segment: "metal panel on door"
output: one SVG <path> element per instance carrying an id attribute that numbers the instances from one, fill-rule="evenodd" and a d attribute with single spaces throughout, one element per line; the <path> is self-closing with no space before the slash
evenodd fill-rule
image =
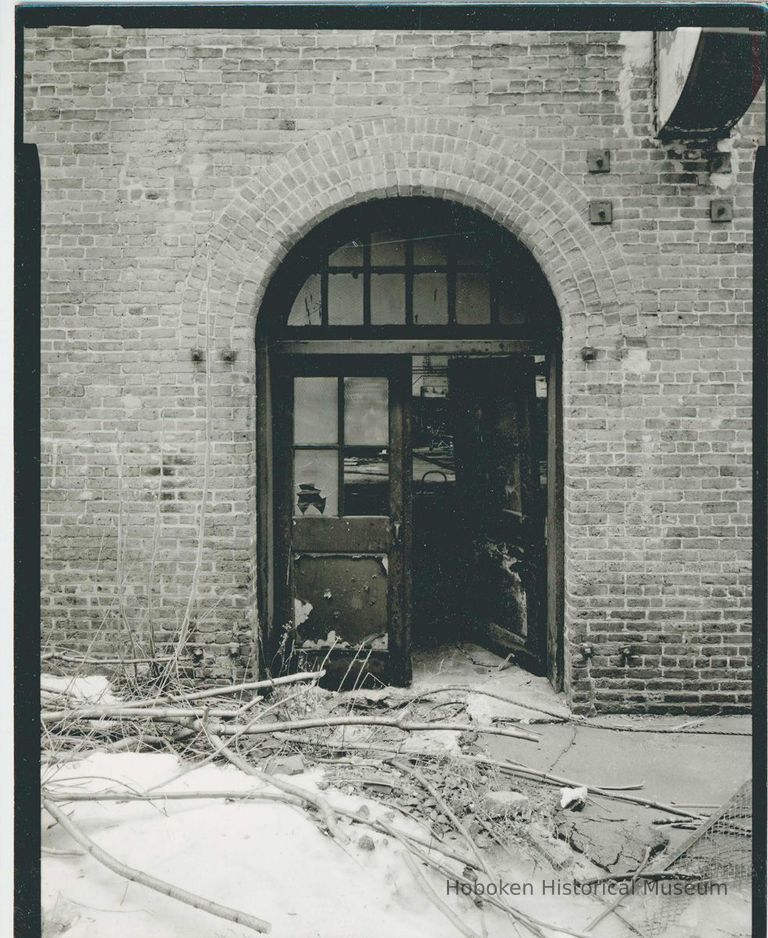
<path id="1" fill-rule="evenodd" d="M 281 654 L 333 650 L 332 654 L 371 653 L 377 659 L 386 658 L 386 678 L 398 684 L 409 680 L 407 593 L 405 557 L 408 497 L 405 490 L 403 466 L 408 440 L 406 422 L 407 362 L 401 359 L 373 360 L 355 356 L 320 356 L 309 359 L 286 359 L 276 384 L 280 399 L 276 473 L 282 475 L 276 515 L 282 533 L 278 538 L 276 581 L 285 584 L 280 601 L 283 629 Z"/>

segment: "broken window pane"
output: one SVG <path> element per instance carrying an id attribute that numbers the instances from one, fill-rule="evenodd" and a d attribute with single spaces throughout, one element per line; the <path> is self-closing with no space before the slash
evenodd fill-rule
<path id="1" fill-rule="evenodd" d="M 388 442 L 388 379 L 383 377 L 345 377 L 344 382 L 344 439 L 346 444 L 357 446 L 371 445 L 386 446 Z"/>
<path id="2" fill-rule="evenodd" d="M 381 274 L 373 273 L 371 279 L 371 321 L 373 325 L 400 324 L 405 324 L 405 278 L 403 274 Z"/>
<path id="3" fill-rule="evenodd" d="M 330 325 L 363 325 L 363 274 L 340 273 L 336 274 L 330 273 L 328 277 L 328 316 Z"/>
<path id="4" fill-rule="evenodd" d="M 338 379 L 334 377 L 295 377 L 294 382 L 294 444 L 335 444 L 338 440 Z"/>
<path id="5" fill-rule="evenodd" d="M 314 450 L 296 449 L 294 459 L 294 516 L 301 517 L 327 516 L 338 517 L 338 456 L 336 450 Z"/>
<path id="6" fill-rule="evenodd" d="M 488 278 L 486 274 L 470 273 L 458 273 L 456 280 L 456 319 L 458 323 L 467 324 L 490 324 L 490 295 Z"/>
<path id="7" fill-rule="evenodd" d="M 321 279 L 319 274 L 311 274 L 297 295 L 290 312 L 287 324 L 291 326 L 321 326 Z"/>
<path id="8" fill-rule="evenodd" d="M 345 516 L 380 515 L 389 515 L 389 474 L 388 453 L 386 449 L 368 448 L 345 448 L 344 461 L 344 489 L 343 510 Z"/>
<path id="9" fill-rule="evenodd" d="M 402 236 L 392 232 L 374 232 L 371 237 L 371 264 L 378 266 L 402 266 L 405 262 L 405 242 Z"/>
<path id="10" fill-rule="evenodd" d="M 414 274 L 413 287 L 413 316 L 415 324 L 447 324 L 448 320 L 447 295 L 447 274 L 435 273 Z"/>

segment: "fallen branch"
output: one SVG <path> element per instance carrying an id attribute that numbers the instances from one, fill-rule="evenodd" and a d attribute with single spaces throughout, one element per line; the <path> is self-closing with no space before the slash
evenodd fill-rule
<path id="1" fill-rule="evenodd" d="M 185 775 L 202 767 L 215 759 L 223 750 L 226 746 L 230 746 L 248 729 L 270 712 L 290 702 L 300 695 L 297 691 L 271 705 L 264 711 L 256 715 L 250 722 L 239 728 L 228 741 L 207 754 L 200 763 L 187 765 L 181 770 L 169 778 L 150 787 L 149 792 L 165 787 L 172 782 Z M 203 729 L 207 733 L 207 727 Z"/>
<path id="2" fill-rule="evenodd" d="M 690 873 L 662 870 L 658 871 L 637 871 L 625 873 L 618 873 L 574 880 L 580 885 L 585 886 L 609 882 L 618 882 L 636 879 L 661 880 L 671 880 L 675 879 L 697 881 L 703 879 L 703 875 L 699 873 Z"/>
<path id="3" fill-rule="evenodd" d="M 179 800 L 206 800 L 210 799 L 263 801 L 274 801 L 292 805 L 301 805 L 301 799 L 283 794 L 253 790 L 244 791 L 236 790 L 189 791 L 167 792 L 156 794 L 144 792 L 125 791 L 121 792 L 111 791 L 87 792 L 79 791 L 52 791 L 47 787 L 45 794 L 46 799 L 59 803 L 90 802 L 157 802 Z"/>
<path id="4" fill-rule="evenodd" d="M 538 742 L 540 737 L 529 732 L 495 727 L 484 727 L 466 723 L 418 722 L 408 722 L 400 718 L 377 717 L 349 715 L 344 717 L 321 717 L 238 728 L 223 725 L 212 728 L 215 733 L 223 735 L 256 735 L 288 730 L 340 726 L 381 726 L 394 728 L 407 732 L 429 731 L 474 732 Z M 103 707 L 74 708 L 62 711 L 45 711 L 40 715 L 43 723 L 55 723 L 73 719 L 93 720 L 110 719 L 144 719 L 171 722 L 198 717 L 231 717 L 239 715 L 237 710 L 189 708 L 148 708 L 107 706 Z M 198 722 L 196 727 L 203 730 L 203 724 Z"/>
<path id="5" fill-rule="evenodd" d="M 305 681 L 317 681 L 325 675 L 325 669 L 311 672 L 302 672 L 270 679 L 223 686 L 190 693 L 178 693 L 157 698 L 152 703 L 188 701 L 227 695 L 254 690 L 265 689 Z"/>
<path id="6" fill-rule="evenodd" d="M 466 938 L 480 938 L 477 932 L 465 924 L 439 895 L 420 870 L 414 860 L 410 850 L 406 849 L 401 854 L 410 871 L 429 899 L 435 906 L 454 926 Z"/>
<path id="7" fill-rule="evenodd" d="M 74 707 L 64 710 L 50 711 L 41 711 L 41 720 L 45 723 L 57 723 L 70 720 L 90 720 L 145 719 L 170 722 L 198 717 L 230 718 L 238 716 L 239 710 L 219 708 L 176 708 L 166 707 L 153 709 L 136 707 L 106 705 L 102 707 Z"/>
<path id="8" fill-rule="evenodd" d="M 471 836 L 445 800 L 437 790 L 424 776 L 420 771 L 398 760 L 392 760 L 391 764 L 402 773 L 410 776 L 429 794 L 468 846 L 481 868 L 490 879 L 494 879 L 495 875 L 488 865 Z"/>
<path id="9" fill-rule="evenodd" d="M 495 735 L 538 742 L 541 737 L 524 731 L 478 726 L 466 723 L 418 722 L 408 722 L 398 718 L 360 716 L 352 715 L 343 717 L 312 718 L 254 726 L 244 731 L 249 735 L 282 732 L 289 730 L 343 726 L 380 726 L 398 729 L 404 732 L 437 731 L 468 732 Z M 213 730 L 218 734 L 225 735 L 238 733 L 238 729 L 230 726 L 221 726 Z"/>
<path id="10" fill-rule="evenodd" d="M 75 663 L 96 664 L 100 665 L 113 664 L 123 665 L 130 664 L 154 663 L 172 660 L 173 656 L 140 657 L 130 658 L 115 658 L 103 657 L 81 654 L 74 652 L 50 650 L 42 654 L 42 660 L 61 660 Z"/>
<path id="11" fill-rule="evenodd" d="M 571 788 L 586 787 L 589 793 L 619 801 L 636 804 L 679 816 L 701 821 L 701 816 L 684 810 L 672 805 L 635 796 L 625 794 L 620 790 L 613 790 L 592 786 L 524 766 L 512 763 L 491 762 L 505 773 L 522 777 L 536 779 L 549 784 L 566 786 Z M 479 761 L 485 762 L 490 761 L 480 759 Z"/>
<path id="12" fill-rule="evenodd" d="M 286 793 L 302 799 L 313 806 L 320 814 L 330 835 L 342 843 L 348 842 L 348 838 L 340 830 L 333 810 L 325 797 L 318 793 L 310 792 L 277 776 L 269 775 L 252 765 L 235 753 L 214 734 L 209 734 L 210 739 L 224 757 L 244 773 L 253 777 Z"/>
<path id="13" fill-rule="evenodd" d="M 406 698 L 404 702 L 410 704 L 416 701 L 438 693 L 462 691 L 468 694 L 473 694 L 485 696 L 494 699 L 516 706 L 520 708 L 552 717 L 559 721 L 566 722 L 573 718 L 569 715 L 560 713 L 541 707 L 529 704 L 504 695 L 466 685 L 448 685 L 437 688 L 427 690 Z"/>
<path id="14" fill-rule="evenodd" d="M 588 728 L 620 732 L 632 732 L 656 734 L 667 734 L 680 733 L 684 735 L 751 736 L 751 731 L 742 731 L 707 729 L 692 729 L 702 724 L 703 720 L 696 720 L 672 727 L 651 727 L 614 724 L 602 722 L 594 722 L 592 718 L 583 717 L 575 714 L 564 714 L 542 707 L 533 705 L 508 696 L 466 685 L 447 685 L 442 687 L 426 690 L 403 700 L 408 704 L 438 693 L 458 691 L 489 697 L 523 709 L 549 716 L 556 722 L 568 722 Z"/>
<path id="15" fill-rule="evenodd" d="M 45 809 L 78 844 L 96 860 L 118 875 L 186 904 L 215 916 L 249 928 L 259 933 L 268 933 L 271 928 L 270 923 L 248 914 L 219 904 L 201 897 L 128 866 L 115 858 L 100 847 L 87 835 L 49 798 L 43 796 L 43 805 Z"/>

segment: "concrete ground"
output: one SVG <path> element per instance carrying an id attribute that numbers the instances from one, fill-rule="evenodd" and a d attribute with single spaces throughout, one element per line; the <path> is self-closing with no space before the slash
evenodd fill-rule
<path id="1" fill-rule="evenodd" d="M 530 729 L 541 737 L 538 743 L 499 737 L 486 737 L 484 743 L 494 758 L 512 760 L 596 787 L 645 783 L 639 795 L 653 800 L 683 804 L 722 804 L 751 774 L 751 716 L 696 716 L 694 727 L 675 733 L 655 732 L 695 721 L 680 716 L 615 715 L 574 723 L 533 723 Z M 563 694 L 556 694 L 546 678 L 534 676 L 475 645 L 460 645 L 432 649 L 414 654 L 414 689 L 419 690 L 449 685 L 462 685 L 503 695 L 562 715 L 569 714 Z M 469 711 L 478 722 L 509 718 L 538 718 L 543 715 L 489 698 L 473 696 Z M 589 723 L 609 724 L 647 730 L 651 732 L 623 732 L 593 727 Z"/>
<path id="2" fill-rule="evenodd" d="M 466 697 L 468 713 L 478 725 L 507 720 L 529 721 L 529 729 L 540 737 L 537 742 L 487 735 L 481 737 L 482 746 L 494 759 L 515 761 L 592 787 L 642 785 L 641 789 L 626 794 L 687 809 L 705 816 L 729 799 L 751 775 L 751 720 L 749 716 L 708 717 L 617 715 L 550 723 L 541 712 L 484 696 L 476 691 L 490 692 L 557 715 L 570 716 L 563 695 L 555 693 L 546 679 L 530 674 L 477 646 L 465 645 L 433 649 L 414 654 L 414 690 L 460 685 L 476 692 Z M 595 938 L 634 938 L 637 934 L 681 938 L 743 938 L 750 933 L 750 904 L 747 884 L 742 883 L 726 896 L 677 901 L 639 895 L 622 901 L 615 913 L 607 913 L 608 899 L 582 895 L 550 896 L 535 884 L 553 874 L 560 883 L 601 874 L 607 869 L 630 872 L 636 869 L 647 845 L 660 836 L 669 840 L 662 856 L 670 856 L 691 834 L 691 830 L 672 827 L 670 813 L 591 794 L 581 812 L 561 812 L 552 820 L 568 829 L 571 821 L 576 825 L 577 836 L 569 835 L 574 853 L 558 842 L 571 861 L 560 868 L 546 848 L 542 854 L 521 852 L 519 842 L 509 851 L 491 854 L 496 868 L 507 881 L 534 884 L 534 895 L 520 901 L 520 907 L 546 920 L 592 934 L 588 922 L 605 911 L 605 918 L 594 927 Z M 531 789 L 510 779 L 508 783 L 544 803 L 544 789 Z M 542 873 L 541 855 L 551 863 L 554 872 Z M 597 723 L 643 731 L 624 731 L 599 727 Z M 685 724 L 690 727 L 676 732 L 659 732 Z M 555 786 L 551 798 L 559 802 L 559 792 Z M 547 844 L 538 837 L 539 850 Z"/>

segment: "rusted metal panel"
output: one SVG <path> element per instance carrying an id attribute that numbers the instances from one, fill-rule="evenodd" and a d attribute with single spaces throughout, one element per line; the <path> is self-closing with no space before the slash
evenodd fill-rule
<path id="1" fill-rule="evenodd" d="M 336 641 L 342 648 L 346 644 L 355 647 L 367 639 L 367 647 L 386 648 L 388 625 L 388 564 L 385 556 L 328 555 L 319 553 L 304 554 L 296 552 L 293 559 L 293 574 L 295 603 L 294 618 L 297 645 L 302 648 L 330 646 Z"/>
<path id="2" fill-rule="evenodd" d="M 292 543 L 295 551 L 313 551 L 321 553 L 339 551 L 355 553 L 386 553 L 390 548 L 390 526 L 389 517 L 370 517 L 330 518 L 323 517 L 294 519 L 292 526 Z"/>

